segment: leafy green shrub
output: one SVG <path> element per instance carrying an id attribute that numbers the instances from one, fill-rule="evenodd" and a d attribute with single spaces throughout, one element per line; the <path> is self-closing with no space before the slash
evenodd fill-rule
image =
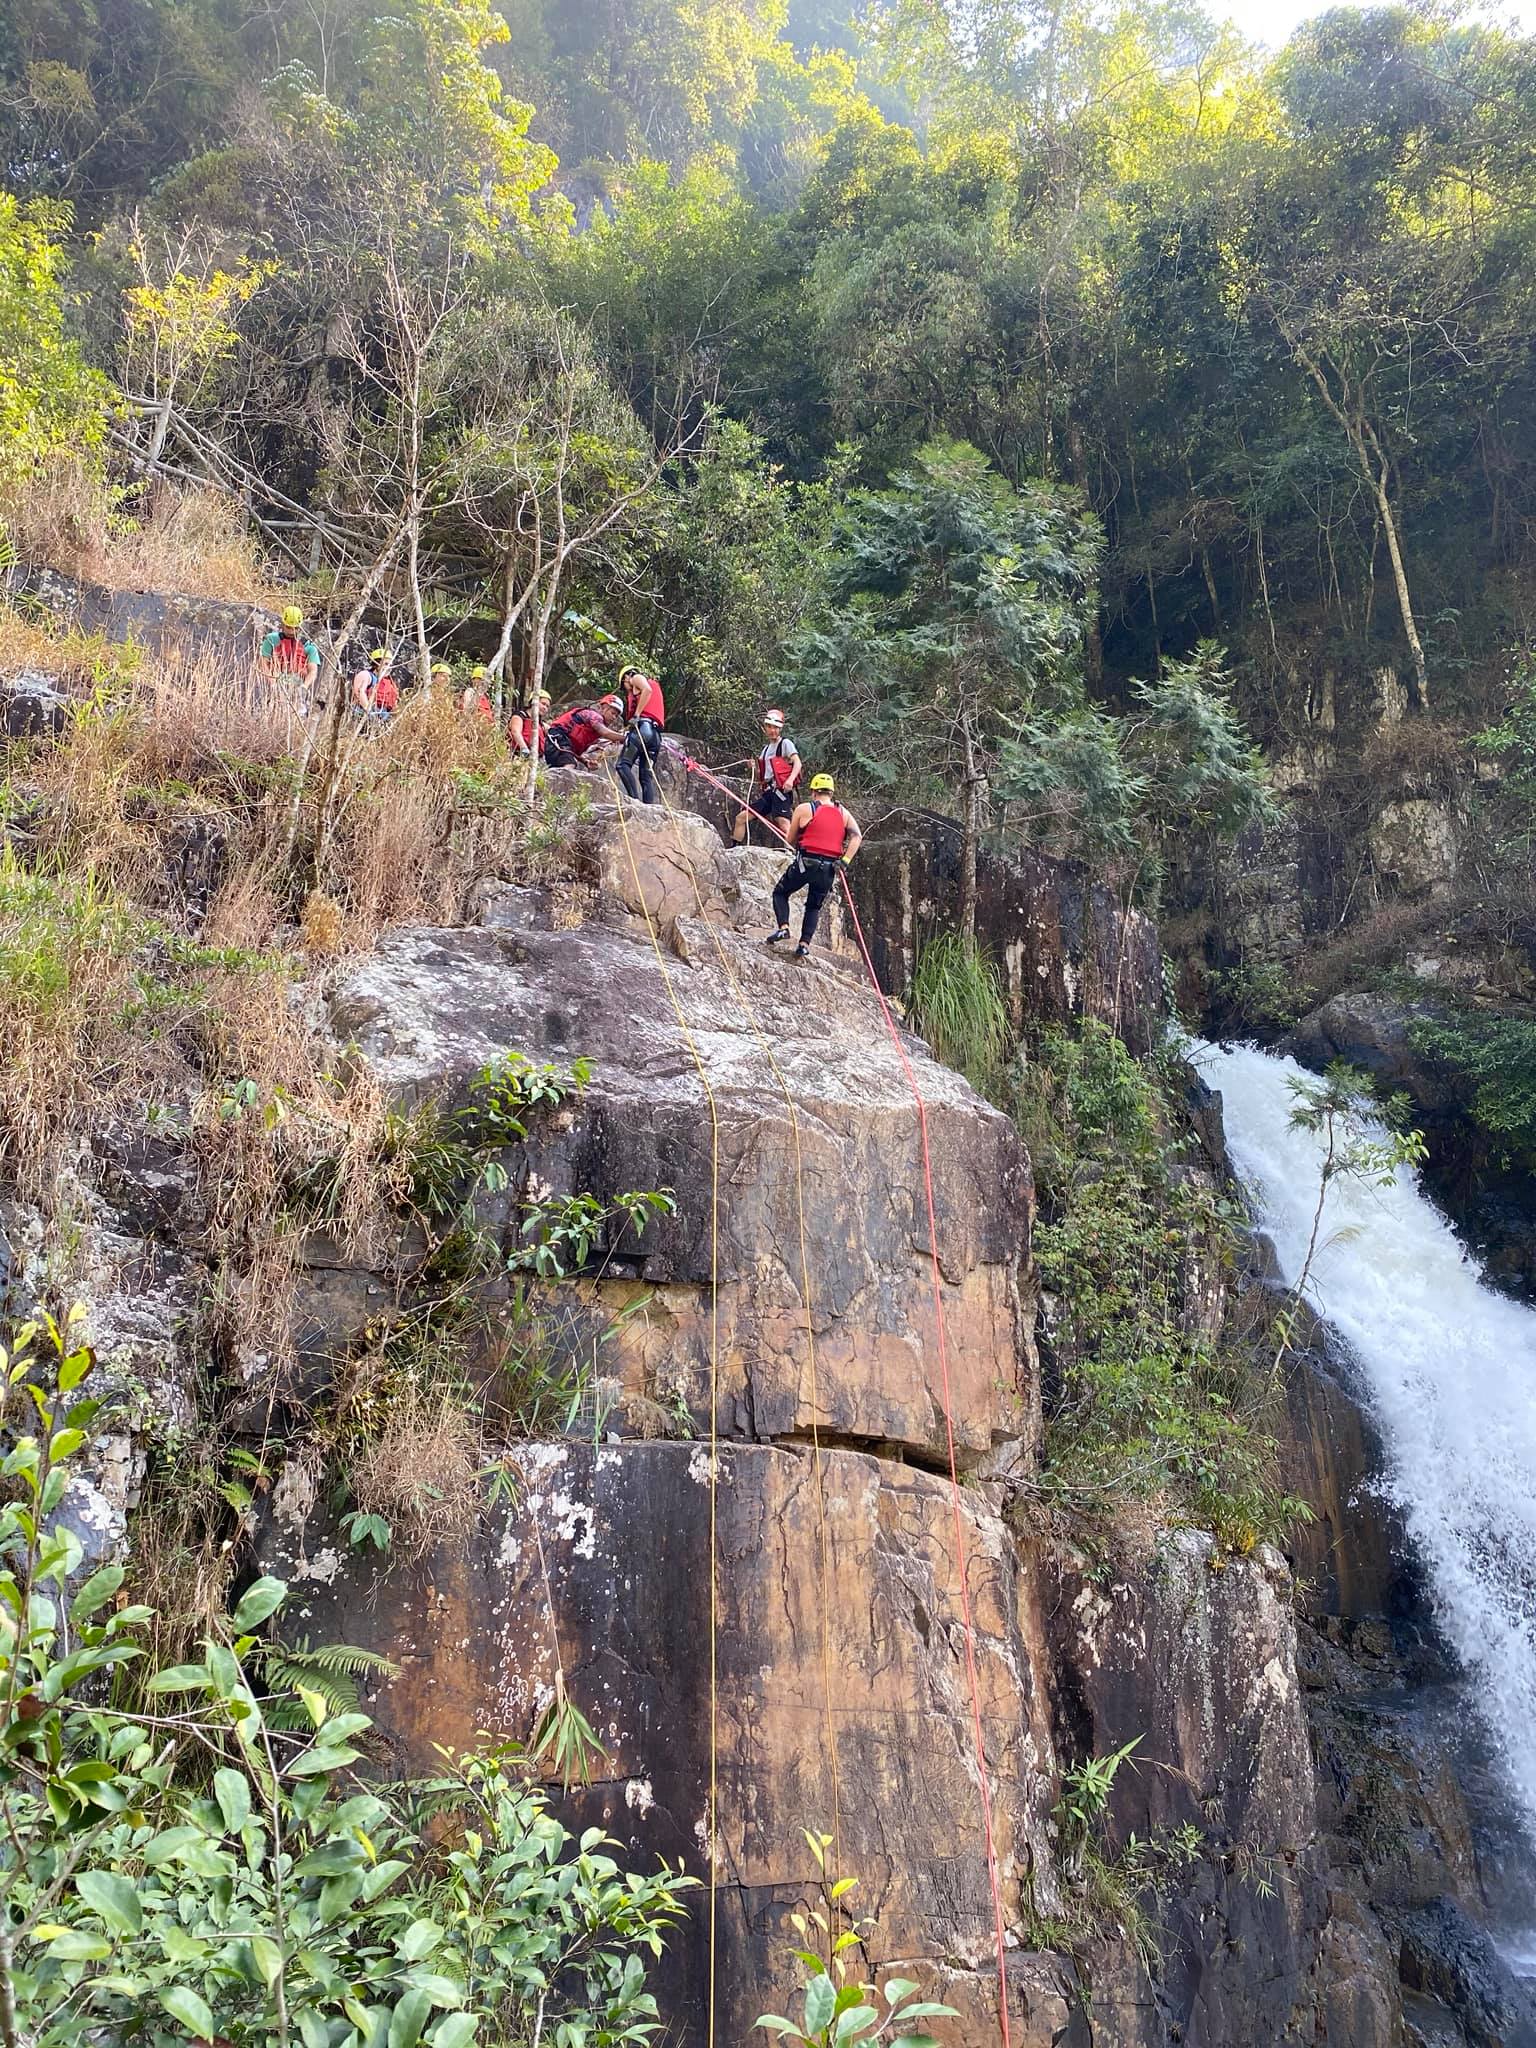
<path id="1" fill-rule="evenodd" d="M 1475 1085 L 1469 1109 L 1476 1124 L 1492 1138 L 1510 1161 L 1536 1159 L 1536 1018 L 1468 1012 L 1445 1018 L 1419 1018 L 1410 1025 L 1409 1040 L 1415 1050 L 1439 1061 Z"/>
<path id="2" fill-rule="evenodd" d="M 999 1089 L 1012 1038 L 1006 1003 L 997 969 L 975 940 L 955 930 L 938 934 L 919 947 L 907 999 L 907 1015 L 913 1029 L 926 1040 L 937 1058 L 965 1075 L 978 1092 L 993 1098 Z"/>
<path id="3" fill-rule="evenodd" d="M 510 1745 L 461 1757 L 430 1782 L 384 1789 L 350 1782 L 369 1717 L 333 1706 L 338 1673 L 310 1655 L 274 1654 L 257 1633 L 281 1607 L 286 1588 L 262 1578 L 209 1633 L 196 1660 L 151 1673 L 141 1687 L 154 1712 L 125 1711 L 92 1698 L 92 1681 L 140 1657 L 149 1608 L 114 1604 L 124 1568 L 108 1565 L 78 1585 L 81 1544 L 55 1517 L 99 1403 L 77 1397 L 93 1359 L 75 1337 L 80 1312 L 24 1329 L 0 1363 L 8 1393 L 34 1410 L 41 1430 L 14 1438 L 2 1470 L 14 1493 L 0 1513 L 0 2003 L 6 2039 L 52 2048 L 108 2036 L 176 2048 L 188 2038 L 243 2044 L 299 2037 L 305 2048 L 470 2048 L 479 2036 L 509 2042 L 547 2025 L 552 2043 L 644 2044 L 660 2030 L 644 1967 L 683 1915 L 688 1878 L 665 1867 L 651 1877 L 622 1872 L 597 1829 L 573 1846 Z M 189 1756 L 215 1765 L 204 1790 L 180 1775 Z"/>
<path id="4" fill-rule="evenodd" d="M 1153 1076 L 1106 1027 L 1087 1019 L 1078 1035 L 1049 1031 L 1019 1081 L 1016 1113 L 1034 1159 L 1042 1209 L 1033 1241 L 1051 1363 L 1055 1373 L 1042 1486 L 1064 1502 L 1087 1509 L 1161 1493 L 1232 1548 L 1245 1551 L 1301 1511 L 1273 1482 L 1273 1447 L 1261 1423 L 1268 1385 L 1241 1344 L 1212 1346 L 1189 1290 L 1199 1272 L 1229 1267 L 1241 1216 L 1203 1174 L 1191 1171 L 1175 1134 L 1177 1120 Z"/>

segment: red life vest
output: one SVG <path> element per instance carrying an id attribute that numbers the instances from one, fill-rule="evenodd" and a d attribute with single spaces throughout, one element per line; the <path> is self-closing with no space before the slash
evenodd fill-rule
<path id="1" fill-rule="evenodd" d="M 386 674 L 375 678 L 372 690 L 372 703 L 374 708 L 392 713 L 397 708 L 399 699 L 398 687 L 390 675 Z"/>
<path id="2" fill-rule="evenodd" d="M 657 679 L 646 679 L 649 684 L 649 703 L 643 714 L 639 714 L 637 708 L 641 702 L 642 692 L 636 683 L 626 683 L 624 690 L 624 706 L 626 720 L 632 720 L 638 715 L 643 715 L 651 719 L 660 727 L 665 726 L 665 711 L 663 691 Z"/>
<path id="3" fill-rule="evenodd" d="M 762 749 L 755 762 L 755 780 L 760 787 L 766 788 L 770 782 L 781 790 L 786 787 L 798 764 L 798 756 L 784 753 L 785 740 L 781 738 Z"/>
<path id="4" fill-rule="evenodd" d="M 590 707 L 577 706 L 570 709 L 551 722 L 547 730 L 558 730 L 563 733 L 573 754 L 579 759 L 593 745 L 602 738 L 602 723 Z"/>
<path id="5" fill-rule="evenodd" d="M 832 858 L 841 856 L 847 834 L 846 815 L 836 802 L 821 802 L 812 800 L 812 818 L 801 831 L 797 840 L 797 850 L 803 853 Z"/>
<path id="6" fill-rule="evenodd" d="M 302 638 L 280 633 L 271 657 L 274 666 L 281 672 L 304 675 L 311 664 L 311 656 L 307 642 Z"/>

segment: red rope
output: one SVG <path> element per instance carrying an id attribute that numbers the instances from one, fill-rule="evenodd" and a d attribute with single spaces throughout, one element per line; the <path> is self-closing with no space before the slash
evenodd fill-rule
<path id="1" fill-rule="evenodd" d="M 966 1560 L 965 1531 L 955 1437 L 941 1271 L 937 1250 L 938 1233 L 927 1114 L 915 1074 L 890 1007 L 875 970 L 844 868 L 839 875 L 858 947 L 917 1110 L 930 1241 L 931 1281 L 936 1325 L 957 1567 L 959 1576 L 966 1661 L 974 1743 L 982 1806 L 986 1860 L 993 1910 L 1003 2048 L 1011 2048 L 1005 1957 L 1005 1926 L 995 1842 L 976 1657 L 974 1620 Z M 731 795 L 712 773 L 684 754 L 686 768 Z M 787 836 L 774 819 L 762 819 L 788 845 Z"/>

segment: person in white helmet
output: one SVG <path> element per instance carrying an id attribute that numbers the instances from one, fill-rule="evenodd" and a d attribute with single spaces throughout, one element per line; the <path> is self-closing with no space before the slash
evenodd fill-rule
<path id="1" fill-rule="evenodd" d="M 747 804 L 736 817 L 732 835 L 736 844 L 747 844 L 753 825 L 757 824 L 764 843 L 782 843 L 782 829 L 795 811 L 795 794 L 804 768 L 795 742 L 786 736 L 784 712 L 776 708 L 765 711 L 762 721 L 763 743 L 753 762 L 752 781 Z"/>

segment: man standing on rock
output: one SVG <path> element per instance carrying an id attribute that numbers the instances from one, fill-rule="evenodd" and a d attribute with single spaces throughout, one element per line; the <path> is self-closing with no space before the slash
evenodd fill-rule
<path id="1" fill-rule="evenodd" d="M 747 843 L 753 821 L 767 821 L 765 829 L 773 843 L 780 840 L 783 823 L 792 816 L 795 806 L 794 792 L 800 780 L 803 765 L 795 742 L 784 734 L 785 717 L 781 709 L 769 709 L 762 719 L 763 745 L 754 759 L 751 786 L 747 804 L 736 818 L 732 834 L 736 845 Z"/>
<path id="2" fill-rule="evenodd" d="M 834 801 L 835 785 L 832 775 L 821 773 L 810 779 L 810 800 L 797 806 L 791 818 L 786 837 L 797 855 L 776 884 L 772 899 L 777 926 L 766 942 L 772 946 L 790 937 L 789 898 L 803 889 L 807 892 L 796 958 L 807 957 L 824 902 L 835 885 L 840 867 L 851 863 L 861 842 L 862 833 L 851 812 Z"/>
<path id="3" fill-rule="evenodd" d="M 632 665 L 620 671 L 619 682 L 626 733 L 616 769 L 621 785 L 630 796 L 651 805 L 659 800 L 653 769 L 659 754 L 666 712 L 660 682 Z"/>

